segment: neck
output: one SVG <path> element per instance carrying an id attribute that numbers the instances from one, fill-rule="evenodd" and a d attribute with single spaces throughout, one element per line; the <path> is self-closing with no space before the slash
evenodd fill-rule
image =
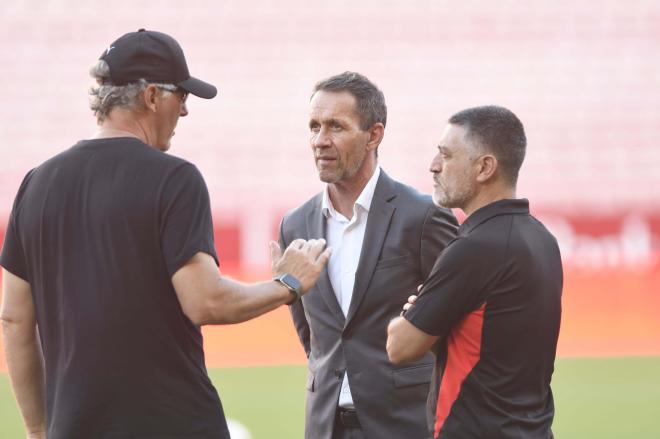
<path id="1" fill-rule="evenodd" d="M 516 199 L 516 191 L 515 187 L 502 187 L 497 189 L 487 190 L 481 190 L 467 205 L 462 208 L 467 217 L 479 209 L 494 202 L 505 199 Z"/>
<path id="2" fill-rule="evenodd" d="M 152 144 L 148 141 L 150 140 L 149 132 L 142 120 L 131 112 L 119 110 L 114 110 L 99 124 L 99 128 L 92 138 L 105 138 L 128 137 L 133 137 L 138 139 L 147 144 Z"/>
<path id="3" fill-rule="evenodd" d="M 360 171 L 349 181 L 343 181 L 328 184 L 328 190 L 330 199 L 334 208 L 346 218 L 351 219 L 353 215 L 353 210 L 355 202 L 366 186 L 376 169 L 375 162 L 373 166 L 365 167 L 365 169 Z"/>

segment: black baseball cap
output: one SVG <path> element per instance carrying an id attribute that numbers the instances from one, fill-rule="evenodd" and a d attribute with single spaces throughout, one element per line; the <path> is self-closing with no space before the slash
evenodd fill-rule
<path id="1" fill-rule="evenodd" d="M 144 79 L 149 82 L 166 83 L 171 83 L 192 94 L 205 99 L 210 99 L 216 96 L 217 90 L 215 86 L 191 76 L 189 72 L 183 51 L 181 47 L 174 38 L 164 33 L 140 29 L 136 32 L 127 33 L 112 43 L 102 54 L 99 59 L 106 61 L 110 71 L 110 78 L 109 82 L 115 85 L 124 85 Z"/>

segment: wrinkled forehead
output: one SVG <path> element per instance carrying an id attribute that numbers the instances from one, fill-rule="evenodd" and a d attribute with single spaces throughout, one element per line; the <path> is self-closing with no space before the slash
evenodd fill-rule
<path id="1" fill-rule="evenodd" d="M 319 90 L 310 98 L 310 119 L 320 121 L 334 119 L 350 119 L 357 118 L 356 100 L 354 96 L 347 91 L 331 91 Z"/>

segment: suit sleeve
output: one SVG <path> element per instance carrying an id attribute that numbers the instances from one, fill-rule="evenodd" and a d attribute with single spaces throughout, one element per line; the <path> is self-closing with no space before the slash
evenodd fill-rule
<path id="1" fill-rule="evenodd" d="M 420 265 L 422 278 L 427 279 L 436 261 L 443 250 L 456 236 L 458 228 L 458 223 L 455 217 L 451 211 L 432 204 L 427 211 L 425 220 L 423 225 L 420 246 L 420 252 L 421 258 Z"/>
<path id="2" fill-rule="evenodd" d="M 311 349 L 310 346 L 310 330 L 309 325 L 305 316 L 304 308 L 302 300 L 298 300 L 293 304 L 289 306 L 289 308 L 295 328 L 307 357 L 309 357 Z M 282 221 L 280 225 L 279 242 L 283 252 L 289 244 L 291 240 L 286 237 L 284 231 L 284 224 L 286 217 Z"/>

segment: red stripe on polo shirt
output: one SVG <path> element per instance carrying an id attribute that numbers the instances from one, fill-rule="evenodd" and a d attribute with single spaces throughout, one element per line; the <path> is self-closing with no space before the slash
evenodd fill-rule
<path id="1" fill-rule="evenodd" d="M 438 436 L 448 416 L 452 406 L 458 397 L 462 383 L 478 362 L 480 358 L 484 312 L 486 304 L 484 303 L 480 308 L 470 313 L 453 328 L 447 340 L 447 362 L 440 385 L 436 409 L 436 417 L 434 429 L 434 438 Z"/>

